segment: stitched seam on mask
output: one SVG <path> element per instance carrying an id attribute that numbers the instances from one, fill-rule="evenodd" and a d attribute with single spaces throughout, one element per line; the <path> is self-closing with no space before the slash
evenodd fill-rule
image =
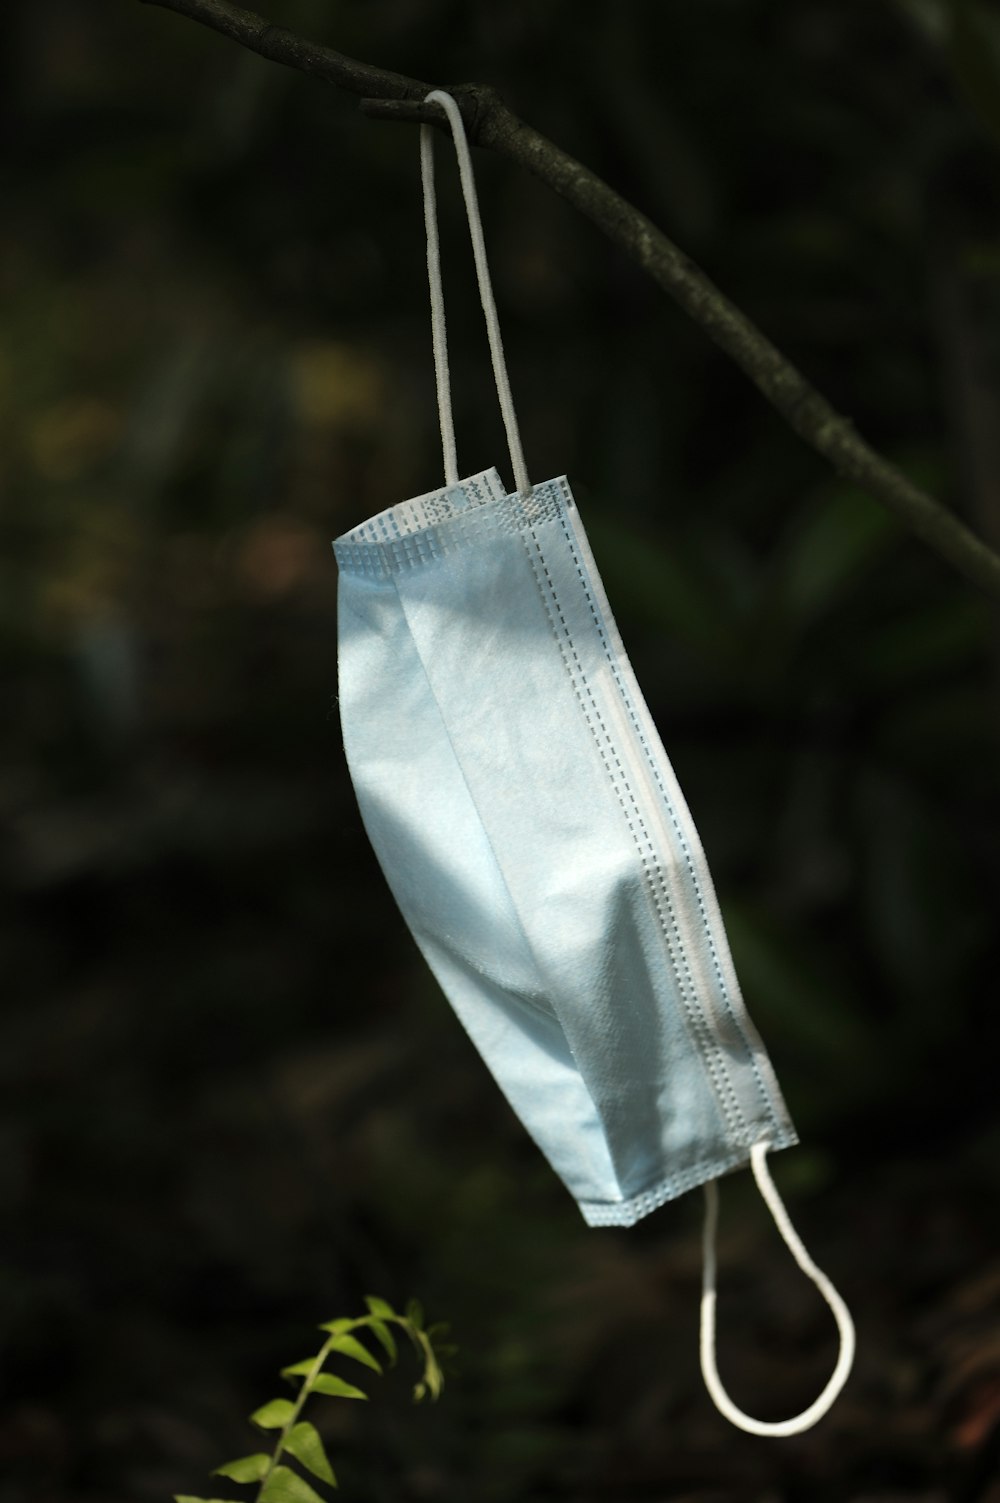
<path id="1" fill-rule="evenodd" d="M 569 650 L 576 665 L 576 674 L 584 687 L 601 731 L 617 767 L 622 786 L 627 790 L 633 810 L 652 860 L 652 865 L 642 849 L 615 778 L 581 695 L 544 595 L 537 571 L 536 578 L 571 681 L 621 806 L 638 851 L 661 930 L 666 943 L 682 1004 L 716 1090 L 721 1110 L 729 1128 L 737 1132 L 746 1128 L 746 1123 L 717 1042 L 712 1037 L 709 1025 L 698 1005 L 693 973 L 662 866 L 656 859 L 656 848 L 641 816 L 635 794 L 615 749 L 613 739 L 604 723 L 576 651 L 536 534 L 529 528 Z M 657 887 L 668 910 L 674 937 L 672 942 Z M 685 980 L 678 967 L 675 949 L 686 974 L 689 993 L 685 991 Z M 736 1118 L 730 1116 L 730 1105 Z"/>
<path id="2" fill-rule="evenodd" d="M 515 496 L 496 498 L 473 478 L 457 486 L 470 498 L 469 510 L 437 517 L 434 507 L 443 506 L 443 492 L 435 493 L 425 501 L 404 503 L 377 515 L 334 542 L 334 550 L 341 568 L 383 578 L 472 546 L 488 545 L 494 535 L 520 533 L 544 520 L 554 520 L 559 515 L 563 497 L 557 481 L 548 481 L 536 487 L 528 500 Z"/>
<path id="3" fill-rule="evenodd" d="M 703 1161 L 660 1180 L 649 1189 L 625 1201 L 614 1203 L 595 1201 L 579 1202 L 581 1209 L 589 1225 L 631 1225 L 660 1206 L 695 1187 L 749 1162 L 749 1152 L 745 1145 L 729 1154 Z M 784 1130 L 772 1137 L 772 1146 L 775 1151 L 794 1145 L 797 1140 L 794 1131 Z"/>
<path id="4" fill-rule="evenodd" d="M 351 572 L 359 572 L 381 577 L 394 567 L 411 566 L 427 557 L 418 550 L 416 556 L 402 544 L 415 533 L 428 533 L 429 556 L 436 557 L 433 546 L 433 532 L 438 527 L 465 520 L 465 512 L 456 517 L 453 506 L 445 499 L 454 489 L 464 492 L 471 514 L 496 499 L 485 481 L 485 476 L 472 476 L 452 487 L 444 487 L 423 497 L 402 502 L 364 521 L 334 542 L 334 550 L 340 564 Z M 457 536 L 464 538 L 460 525 Z"/>
<path id="5" fill-rule="evenodd" d="M 724 977 L 712 927 L 709 923 L 702 889 L 691 850 L 671 800 L 664 786 L 658 765 L 639 721 L 633 702 L 622 680 L 617 662 L 605 633 L 564 512 L 560 522 L 574 561 L 578 575 L 622 700 L 679 840 L 695 894 L 699 913 L 709 942 L 709 949 L 722 1000 L 741 1039 L 761 1098 L 768 1110 L 779 1116 L 762 1079 L 755 1052 L 747 1038 Z"/>
<path id="6" fill-rule="evenodd" d="M 620 1203 L 586 1202 L 587 1209 L 592 1213 L 592 1221 L 610 1225 L 627 1224 L 640 1218 L 670 1200 L 676 1198 L 709 1179 L 716 1178 L 750 1159 L 748 1147 L 742 1146 L 730 1153 L 678 1171 L 661 1179 L 648 1189 Z"/>
<path id="7" fill-rule="evenodd" d="M 659 768 L 639 722 L 634 706 L 622 680 L 617 663 L 600 620 L 566 516 L 564 512 L 560 514 L 560 523 L 574 562 L 581 585 L 624 706 L 637 736 L 678 838 L 696 898 L 698 909 L 709 943 L 709 949 L 722 1000 L 743 1044 L 761 1098 L 771 1111 L 776 1111 L 759 1069 L 755 1052 L 746 1036 L 724 977 L 712 927 L 709 923 L 702 890 L 689 844 L 662 781 Z"/>
<path id="8" fill-rule="evenodd" d="M 562 629 L 562 638 L 553 618 L 544 587 L 529 545 L 527 549 L 539 592 L 571 683 L 616 795 L 636 847 L 674 972 L 682 1005 L 695 1041 L 714 1085 L 721 1112 L 729 1130 L 745 1134 L 746 1124 L 724 1062 L 697 1005 L 690 964 L 681 939 L 681 931 L 663 874 L 655 860 L 655 847 L 642 819 L 637 802 L 580 663 L 535 531 L 529 527 L 528 532 L 544 574 Z M 619 788 L 619 780 L 610 764 L 601 740 L 602 736 L 618 769 L 621 785 L 627 790 L 635 817 L 654 861 L 651 868 Z M 675 938 L 672 942 L 657 889 L 658 884 L 668 910 Z M 674 954 L 675 944 L 691 988 L 690 1000 Z M 592 719 L 580 691 L 580 683 L 585 688 L 593 713 Z M 576 664 L 576 675 L 568 659 L 563 637 Z M 601 737 L 596 733 L 594 719 L 600 727 Z"/>

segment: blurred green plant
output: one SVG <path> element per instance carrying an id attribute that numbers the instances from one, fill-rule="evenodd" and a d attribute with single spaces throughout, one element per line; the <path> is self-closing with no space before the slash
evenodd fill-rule
<path id="1" fill-rule="evenodd" d="M 439 1359 L 452 1355 L 457 1348 L 437 1340 L 449 1329 L 442 1322 L 426 1327 L 421 1303 L 411 1299 L 403 1315 L 378 1296 L 367 1296 L 368 1315 L 335 1319 L 319 1326 L 330 1334 L 317 1354 L 281 1369 L 281 1376 L 289 1380 L 303 1379 L 295 1402 L 282 1397 L 269 1400 L 249 1417 L 261 1429 L 279 1432 L 272 1454 L 257 1452 L 222 1464 L 210 1473 L 240 1483 L 260 1483 L 255 1503 L 323 1503 L 322 1497 L 303 1476 L 280 1461 L 286 1453 L 321 1481 L 335 1488 L 339 1485 L 316 1426 L 299 1417 L 310 1394 L 357 1400 L 368 1399 L 364 1390 L 324 1369 L 329 1356 L 344 1356 L 381 1375 L 384 1365 L 354 1333 L 370 1332 L 393 1365 L 397 1359 L 397 1346 L 391 1327 L 398 1326 L 410 1340 L 423 1364 L 423 1374 L 413 1387 L 414 1403 L 429 1395 L 435 1401 L 443 1391 L 444 1377 Z M 175 1503 L 234 1503 L 234 1500 L 205 1499 L 175 1493 Z"/>

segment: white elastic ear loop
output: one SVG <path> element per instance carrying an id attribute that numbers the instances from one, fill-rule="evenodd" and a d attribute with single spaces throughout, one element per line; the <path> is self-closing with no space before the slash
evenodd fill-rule
<path id="1" fill-rule="evenodd" d="M 700 1354 L 703 1377 L 710 1396 L 722 1414 L 738 1428 L 756 1435 L 782 1437 L 798 1434 L 810 1428 L 829 1411 L 845 1384 L 853 1364 L 856 1341 L 854 1325 L 848 1308 L 828 1278 L 814 1263 L 795 1230 L 767 1168 L 766 1157 L 770 1144 L 763 1140 L 751 1147 L 751 1165 L 761 1194 L 769 1208 L 780 1233 L 800 1268 L 817 1287 L 834 1314 L 840 1337 L 840 1349 L 832 1376 L 816 1401 L 799 1415 L 784 1421 L 771 1422 L 759 1421 L 743 1413 L 730 1399 L 719 1378 L 715 1355 L 716 1259 L 715 1245 L 718 1216 L 718 1186 L 714 1180 L 704 1185 L 706 1204 L 703 1247 L 703 1289 L 701 1306 Z"/>
<path id="2" fill-rule="evenodd" d="M 524 458 L 510 387 L 488 265 L 471 160 L 461 113 L 453 97 L 440 89 L 430 91 L 424 101 L 441 103 L 451 126 L 473 248 L 480 296 L 486 322 L 494 375 L 506 433 L 516 489 L 521 496 L 530 494 L 531 486 Z M 421 125 L 421 169 L 428 251 L 428 269 L 432 314 L 432 330 L 439 413 L 447 484 L 457 483 L 457 461 L 447 359 L 446 333 L 433 175 L 433 127 Z"/>
<path id="3" fill-rule="evenodd" d="M 450 389 L 450 377 L 447 354 L 446 326 L 442 284 L 433 161 L 433 126 L 420 125 L 420 153 L 425 227 L 426 231 L 428 275 L 432 318 L 432 338 L 439 418 L 442 441 L 446 485 L 458 484 L 457 452 Z"/>

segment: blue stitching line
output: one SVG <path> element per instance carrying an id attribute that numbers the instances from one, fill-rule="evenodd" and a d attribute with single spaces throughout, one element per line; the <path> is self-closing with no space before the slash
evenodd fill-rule
<path id="1" fill-rule="evenodd" d="M 596 721 L 618 770 L 618 775 L 611 767 L 586 706 L 550 608 L 526 537 L 525 543 L 541 598 L 571 683 L 635 843 L 678 986 L 683 1008 L 696 1041 L 704 1051 L 703 1057 L 715 1090 L 727 1129 L 739 1135 L 740 1127 L 745 1132 L 746 1124 L 723 1059 L 707 1033 L 706 1021 L 697 1006 L 690 965 L 680 937 L 680 930 L 662 870 L 655 860 L 655 848 L 641 816 L 636 797 L 623 768 L 579 660 L 534 528 L 530 526 L 527 530 L 538 555 L 569 651 L 575 663 L 580 682 L 586 691 Z M 629 798 L 635 820 L 654 859 L 652 868 L 639 840 L 619 787 L 619 779 Z M 691 990 L 691 1001 L 675 958 L 675 941 Z M 675 937 L 672 942 L 657 890 L 658 885 L 666 905 Z M 735 1119 L 730 1114 L 730 1107 L 725 1098 L 727 1090 L 730 1096 Z M 721 1082 L 716 1073 L 716 1065 L 721 1066 Z"/>
<path id="2" fill-rule="evenodd" d="M 746 1162 L 749 1156 L 747 1146 L 742 1146 L 731 1153 L 696 1164 L 658 1181 L 649 1189 L 623 1202 L 611 1203 L 597 1201 L 579 1202 L 581 1211 L 589 1226 L 614 1226 L 631 1225 L 656 1208 L 710 1179 L 714 1179 Z M 772 1146 L 776 1150 L 790 1145 L 796 1140 L 783 1130 L 773 1139 Z"/>
<path id="3" fill-rule="evenodd" d="M 708 940 L 714 969 L 720 992 L 733 1024 L 742 1040 L 764 1106 L 774 1116 L 775 1110 L 760 1073 L 756 1058 L 737 1015 L 724 978 L 713 932 L 708 920 L 704 899 L 691 851 L 671 800 L 668 796 L 658 766 L 638 721 L 637 714 L 621 678 L 619 668 L 601 623 L 564 511 L 559 519 L 606 656 L 625 708 L 638 738 L 648 765 L 668 811 L 682 850 Z M 567 501 L 572 502 L 571 494 L 565 485 L 564 496 Z"/>
<path id="4" fill-rule="evenodd" d="M 560 514 L 560 493 L 555 481 L 536 486 L 530 517 L 514 495 L 497 502 L 476 482 L 463 482 L 464 488 L 482 503 L 465 513 L 436 522 L 433 515 L 440 497 L 432 497 L 430 502 L 404 503 L 361 524 L 342 540 L 334 540 L 338 565 L 350 572 L 366 574 L 374 561 L 376 577 L 383 577 L 382 571 L 389 573 L 411 569 L 429 557 L 438 559 L 497 533 L 518 533 L 545 520 L 553 520 Z M 432 537 L 437 551 L 431 550 Z"/>

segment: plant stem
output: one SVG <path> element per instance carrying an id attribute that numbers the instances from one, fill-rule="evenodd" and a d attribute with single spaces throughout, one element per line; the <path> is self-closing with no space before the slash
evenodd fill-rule
<path id="1" fill-rule="evenodd" d="M 288 1435 L 298 1420 L 305 1401 L 312 1389 L 312 1383 L 322 1369 L 324 1363 L 332 1348 L 336 1338 L 332 1334 L 320 1350 L 309 1373 L 304 1377 L 290 1417 L 282 1428 L 266 1471 L 262 1479 L 255 1503 L 259 1503 L 267 1483 L 281 1456 Z"/>

